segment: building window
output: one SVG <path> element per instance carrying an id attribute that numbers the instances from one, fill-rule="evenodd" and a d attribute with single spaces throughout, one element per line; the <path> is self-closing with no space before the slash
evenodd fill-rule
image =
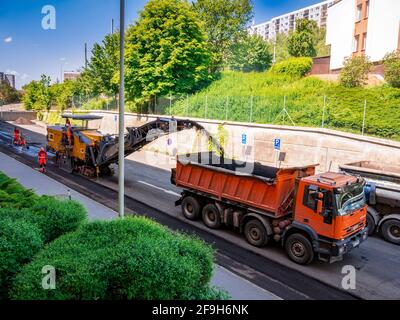
<path id="1" fill-rule="evenodd" d="M 366 50 L 367 38 L 367 33 L 364 33 L 363 36 L 363 50 Z"/>
<path id="2" fill-rule="evenodd" d="M 357 52 L 358 51 L 359 43 L 359 35 L 358 35 L 354 37 L 353 44 L 353 52 Z"/>
<path id="3" fill-rule="evenodd" d="M 356 17 L 356 22 L 360 21 L 362 18 L 362 4 L 357 6 Z"/>
<path id="4" fill-rule="evenodd" d="M 367 1 L 366 4 L 366 9 L 365 18 L 367 19 L 369 15 L 369 1 Z"/>

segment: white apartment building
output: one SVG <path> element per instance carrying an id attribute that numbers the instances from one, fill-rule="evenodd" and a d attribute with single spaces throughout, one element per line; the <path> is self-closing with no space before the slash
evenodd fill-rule
<path id="1" fill-rule="evenodd" d="M 386 54 L 400 48 L 400 0 L 341 0 L 328 8 L 327 31 L 327 36 L 326 43 L 331 46 L 330 70 L 342 69 L 344 58 L 352 56 L 365 55 L 369 57 L 371 61 L 379 64 Z"/>
<path id="2" fill-rule="evenodd" d="M 270 40 L 275 38 L 276 34 L 283 33 L 287 34 L 296 27 L 296 20 L 301 19 L 308 19 L 316 21 L 319 27 L 325 27 L 327 22 L 328 7 L 335 2 L 332 0 L 327 0 L 308 7 L 307 7 L 273 18 L 269 21 L 259 24 L 251 26 L 249 30 L 250 34 L 256 34 L 261 36 L 266 40 Z"/>

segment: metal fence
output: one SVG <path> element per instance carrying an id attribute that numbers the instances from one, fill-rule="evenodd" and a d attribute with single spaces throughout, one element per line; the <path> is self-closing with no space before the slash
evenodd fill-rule
<path id="1" fill-rule="evenodd" d="M 250 123 L 269 124 L 292 126 L 304 126 L 337 129 L 356 133 L 377 135 L 391 137 L 392 132 L 400 132 L 400 119 L 399 112 L 389 119 L 391 123 L 380 123 L 377 128 L 377 100 L 369 104 L 367 99 L 361 97 L 358 101 L 344 102 L 333 96 L 325 95 L 309 101 L 298 99 L 295 95 L 275 97 L 263 96 L 220 96 L 199 94 L 195 95 L 170 96 L 154 97 L 142 105 L 134 106 L 128 102 L 126 110 L 143 114 L 189 117 L 204 119 L 226 121 L 234 121 Z M 110 110 L 118 110 L 118 101 L 111 97 L 86 97 L 75 98 L 74 104 L 76 108 Z M 399 121 L 394 121 L 397 116 Z"/>

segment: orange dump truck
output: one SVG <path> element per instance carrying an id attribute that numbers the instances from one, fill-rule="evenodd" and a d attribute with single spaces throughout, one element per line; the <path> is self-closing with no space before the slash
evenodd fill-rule
<path id="1" fill-rule="evenodd" d="M 172 170 L 171 182 L 183 189 L 182 196 L 175 204 L 182 206 L 182 213 L 187 219 L 194 220 L 201 218 L 207 227 L 217 229 L 224 225 L 231 226 L 244 235 L 247 241 L 254 246 L 263 247 L 271 240 L 282 243 L 290 259 L 299 264 L 308 264 L 316 257 L 324 261 L 332 262 L 341 259 L 343 255 L 356 247 L 367 238 L 366 216 L 367 210 L 363 189 L 365 183 L 364 179 L 337 173 L 327 173 L 315 175 L 315 165 L 305 167 L 280 169 L 264 166 L 258 163 L 239 163 L 233 160 L 221 158 L 212 153 L 201 153 L 178 157 L 176 168 Z"/>

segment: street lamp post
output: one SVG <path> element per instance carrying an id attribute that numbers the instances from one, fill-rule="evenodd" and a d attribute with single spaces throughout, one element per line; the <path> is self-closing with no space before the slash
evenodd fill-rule
<path id="1" fill-rule="evenodd" d="M 124 217 L 124 160 L 125 156 L 124 121 L 124 37 L 125 15 L 125 0 L 120 0 L 120 77 L 119 100 L 119 137 L 118 144 L 119 142 L 118 169 L 118 201 L 119 217 L 122 218 Z"/>

